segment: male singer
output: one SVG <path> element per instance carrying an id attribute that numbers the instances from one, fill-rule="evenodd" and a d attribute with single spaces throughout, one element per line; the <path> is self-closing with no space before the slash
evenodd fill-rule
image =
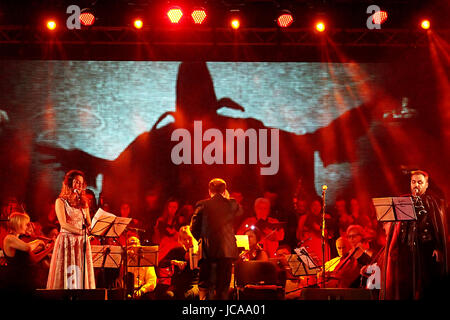
<path id="1" fill-rule="evenodd" d="M 397 222 L 392 223 L 388 235 L 388 250 L 386 250 L 386 264 L 385 285 L 383 285 L 384 293 L 382 292 L 381 298 L 399 300 L 424 298 L 439 283 L 446 272 L 446 245 L 444 223 L 444 207 L 441 200 L 427 192 L 429 175 L 424 171 L 418 170 L 411 173 L 410 187 L 418 220 Z"/>

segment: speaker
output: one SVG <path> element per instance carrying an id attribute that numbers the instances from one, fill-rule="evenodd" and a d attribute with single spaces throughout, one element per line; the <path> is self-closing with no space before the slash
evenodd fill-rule
<path id="1" fill-rule="evenodd" d="M 300 300 L 377 300 L 378 292 L 371 292 L 375 290 L 373 290 L 354 288 L 348 288 L 344 289 L 338 288 L 307 288 L 300 290 Z"/>
<path id="2" fill-rule="evenodd" d="M 55 290 L 45 289 L 37 289 L 35 293 L 34 298 L 38 299 L 49 300 L 63 300 L 67 301 L 88 300 L 108 300 L 107 289 L 66 289 L 68 290 L 60 289 Z"/>

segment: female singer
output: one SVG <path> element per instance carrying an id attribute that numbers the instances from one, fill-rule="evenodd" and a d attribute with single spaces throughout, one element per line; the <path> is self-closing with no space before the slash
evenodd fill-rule
<path id="1" fill-rule="evenodd" d="M 52 256 L 47 284 L 47 289 L 95 289 L 95 280 L 91 249 L 90 244 L 87 238 L 87 229 L 91 223 L 89 212 L 88 203 L 85 192 L 86 187 L 84 173 L 76 170 L 71 170 L 65 176 L 59 197 L 55 203 L 55 209 L 60 227 L 60 232 L 56 240 L 54 250 Z"/>
<path id="2" fill-rule="evenodd" d="M 10 215 L 8 223 L 8 229 L 9 233 L 5 238 L 3 242 L 4 246 L 4 253 L 7 263 L 6 275 L 3 279 L 6 281 L 5 286 L 7 289 L 17 293 L 31 294 L 33 290 L 37 288 L 38 284 L 36 274 L 36 264 L 54 248 L 52 244 L 46 245 L 44 241 L 39 239 L 26 243 L 18 237 L 26 234 L 27 227 L 30 222 L 30 217 L 25 213 L 14 212 Z M 40 253 L 36 253 L 36 251 L 43 249 Z"/>

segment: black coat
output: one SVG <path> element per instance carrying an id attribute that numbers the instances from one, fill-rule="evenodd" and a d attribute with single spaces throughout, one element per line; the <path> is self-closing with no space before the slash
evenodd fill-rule
<path id="1" fill-rule="evenodd" d="M 196 204 L 194 214 L 191 221 L 191 228 L 193 236 L 198 240 L 201 240 L 202 248 L 202 259 L 231 258 L 238 258 L 238 247 L 237 249 L 234 227 L 233 228 L 235 217 L 243 213 L 241 206 L 233 199 L 227 199 L 216 193 L 212 198 L 200 201 Z"/>

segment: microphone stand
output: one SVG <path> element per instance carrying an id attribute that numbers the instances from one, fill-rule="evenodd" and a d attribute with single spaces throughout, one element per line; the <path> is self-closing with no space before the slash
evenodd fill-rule
<path id="1" fill-rule="evenodd" d="M 87 230 L 86 219 L 84 216 L 83 229 L 83 236 L 84 240 L 83 243 L 83 286 L 83 290 L 85 289 L 85 285 L 86 267 L 86 257 L 87 239 Z"/>
<path id="2" fill-rule="evenodd" d="M 323 288 L 327 287 L 326 286 L 325 277 L 325 230 L 326 226 L 325 219 L 325 208 L 326 206 L 325 201 L 325 197 L 326 189 L 324 185 L 322 188 L 323 212 L 322 210 L 322 235 L 321 233 L 322 239 L 322 278 Z"/>

